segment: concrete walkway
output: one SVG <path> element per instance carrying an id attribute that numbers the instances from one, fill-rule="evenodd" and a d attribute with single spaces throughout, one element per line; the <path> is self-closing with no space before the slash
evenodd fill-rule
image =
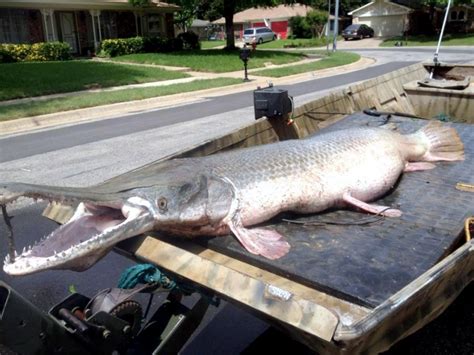
<path id="1" fill-rule="evenodd" d="M 374 64 L 376 60 L 362 57 L 359 61 L 351 64 L 279 78 L 274 78 L 252 75 L 252 73 L 263 68 L 249 70 L 249 82 L 230 86 L 214 88 L 146 99 L 99 106 L 24 118 L 0 122 L 0 136 L 60 125 L 77 123 L 87 121 L 105 119 L 134 112 L 185 104 L 200 100 L 204 97 L 211 97 L 252 90 L 259 86 L 267 86 L 270 81 L 276 85 L 289 84 L 314 79 L 315 75 L 320 78 L 362 69 Z M 55 98 L 73 96 L 85 93 L 104 92 L 134 88 L 169 85 L 188 82 L 201 79 L 221 78 L 226 77 L 243 78 L 243 70 L 229 73 L 207 73 L 188 71 L 184 68 L 173 67 L 173 70 L 183 70 L 192 77 L 179 79 L 113 87 L 109 88 L 88 90 L 29 98 L 5 101 L 0 103 L 0 106 L 20 103 L 25 104 L 32 102 Z M 308 58 L 301 61 L 280 65 L 267 65 L 268 68 L 282 67 L 313 62 L 320 60 L 319 58 Z"/>

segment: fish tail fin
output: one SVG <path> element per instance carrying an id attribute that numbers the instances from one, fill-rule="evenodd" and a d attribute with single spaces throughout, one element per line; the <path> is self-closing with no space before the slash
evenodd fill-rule
<path id="1" fill-rule="evenodd" d="M 457 132 L 454 128 L 442 123 L 439 121 L 432 121 L 412 135 L 419 141 L 423 142 L 425 148 L 424 153 L 419 160 L 424 161 L 455 161 L 464 160 L 464 146 Z"/>

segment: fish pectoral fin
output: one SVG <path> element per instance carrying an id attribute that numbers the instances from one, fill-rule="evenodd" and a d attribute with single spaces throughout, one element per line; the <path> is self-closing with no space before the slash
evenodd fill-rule
<path id="1" fill-rule="evenodd" d="M 388 217 L 399 217 L 403 214 L 400 210 L 387 206 L 376 205 L 367 203 L 357 199 L 348 193 L 343 193 L 343 200 L 350 205 L 357 207 L 367 212 Z"/>
<path id="2" fill-rule="evenodd" d="M 434 164 L 426 162 L 409 162 L 405 164 L 404 172 L 412 172 L 419 171 L 430 170 L 436 167 Z"/>
<path id="3" fill-rule="evenodd" d="M 258 228 L 248 229 L 240 225 L 231 222 L 227 224 L 231 230 L 246 250 L 253 254 L 260 255 L 272 260 L 277 259 L 287 254 L 290 249 L 290 245 L 281 234 L 274 230 Z"/>

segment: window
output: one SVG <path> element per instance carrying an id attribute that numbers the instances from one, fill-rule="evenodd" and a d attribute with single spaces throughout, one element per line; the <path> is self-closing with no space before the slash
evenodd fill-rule
<path id="1" fill-rule="evenodd" d="M 103 38 L 116 38 L 118 37 L 117 28 L 117 13 L 109 11 L 102 11 L 101 14 L 101 18 L 102 34 Z"/>
<path id="2" fill-rule="evenodd" d="M 458 10 L 460 11 L 452 10 L 449 17 L 449 21 L 465 21 L 465 12 L 462 10 Z"/>
<path id="3" fill-rule="evenodd" d="M 148 18 L 148 32 L 151 33 L 155 34 L 159 34 L 163 32 L 163 25 L 162 27 L 163 21 L 162 22 L 163 18 L 161 15 L 149 15 Z"/>
<path id="4" fill-rule="evenodd" d="M 27 14 L 27 10 L 13 9 L 3 9 L 0 13 L 0 43 L 29 43 L 28 33 Z"/>

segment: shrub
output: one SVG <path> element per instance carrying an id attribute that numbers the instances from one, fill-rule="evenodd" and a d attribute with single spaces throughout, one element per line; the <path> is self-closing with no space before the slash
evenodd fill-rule
<path id="1" fill-rule="evenodd" d="M 145 37 L 144 40 L 144 52 L 156 52 L 165 51 L 167 46 L 167 40 L 157 36 L 153 36 L 155 37 Z"/>
<path id="2" fill-rule="evenodd" d="M 169 39 L 167 42 L 167 51 L 178 51 L 183 50 L 184 46 L 184 42 L 183 42 L 182 38 L 177 37 L 175 38 Z"/>
<path id="3" fill-rule="evenodd" d="M 187 31 L 187 32 L 180 33 L 177 37 L 177 38 L 182 40 L 183 44 L 183 49 L 188 50 L 196 49 L 200 49 L 200 47 L 199 36 L 195 33 L 191 31 Z"/>
<path id="4" fill-rule="evenodd" d="M 122 39 L 107 39 L 102 41 L 99 56 L 104 56 L 111 57 L 144 52 L 162 52 L 179 51 L 185 49 L 200 49 L 200 44 L 198 35 L 193 32 L 183 32 L 175 38 L 169 39 L 158 37 L 137 37 Z"/>
<path id="5" fill-rule="evenodd" d="M 35 61 L 43 61 L 66 60 L 71 59 L 70 48 L 69 44 L 61 42 L 40 42 L 32 45 L 28 44 L 0 44 L 0 62 Z"/>
<path id="6" fill-rule="evenodd" d="M 311 27 L 307 22 L 305 18 L 301 16 L 290 17 L 289 23 L 291 30 L 292 38 L 311 38 L 312 36 Z"/>
<path id="7" fill-rule="evenodd" d="M 42 42 L 31 45 L 30 51 L 26 57 L 24 61 L 43 61 L 66 60 L 71 59 L 71 53 L 70 55 L 71 48 L 69 44 L 64 42 Z"/>
<path id="8" fill-rule="evenodd" d="M 327 21 L 327 13 L 317 10 L 310 10 L 305 17 L 297 16 L 290 18 L 289 23 L 292 33 L 292 38 L 313 38 L 318 37 L 322 35 L 322 31 Z"/>
<path id="9" fill-rule="evenodd" d="M 0 44 L 0 54 L 2 58 L 0 62 L 11 62 L 24 61 L 31 49 L 31 45 L 27 44 Z"/>
<path id="10" fill-rule="evenodd" d="M 133 38 L 117 39 L 106 39 L 102 41 L 101 45 L 100 56 L 106 56 L 113 57 L 128 54 L 138 53 L 144 51 L 144 41 L 143 37 L 131 37 Z"/>

